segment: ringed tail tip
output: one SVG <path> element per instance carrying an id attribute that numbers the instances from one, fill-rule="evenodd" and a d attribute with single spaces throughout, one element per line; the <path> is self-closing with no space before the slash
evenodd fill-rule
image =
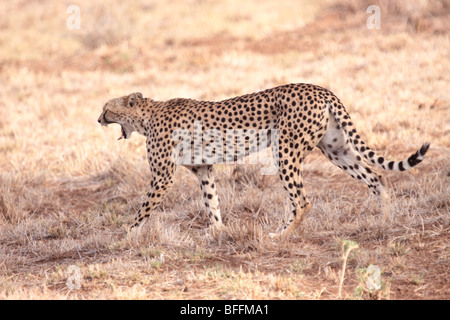
<path id="1" fill-rule="evenodd" d="M 420 150 L 420 153 L 423 157 L 426 154 L 430 146 L 430 143 L 427 142 L 423 144 Z"/>

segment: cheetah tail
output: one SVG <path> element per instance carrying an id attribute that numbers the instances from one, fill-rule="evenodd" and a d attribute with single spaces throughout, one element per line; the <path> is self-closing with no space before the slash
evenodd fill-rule
<path id="1" fill-rule="evenodd" d="M 408 158 L 402 161 L 390 161 L 380 156 L 378 156 L 372 151 L 365 150 L 369 152 L 362 154 L 365 158 L 373 163 L 386 170 L 395 171 L 403 171 L 408 170 L 412 168 L 421 162 L 424 158 L 430 146 L 430 143 L 424 143 L 420 149 L 418 150 Z"/>
<path id="2" fill-rule="evenodd" d="M 342 104 L 335 104 L 329 103 L 329 109 L 346 134 L 356 151 L 368 161 L 386 170 L 393 171 L 403 171 L 411 169 L 423 160 L 430 146 L 428 142 L 423 144 L 419 150 L 418 150 L 407 159 L 400 161 L 392 161 L 384 158 L 378 155 L 366 145 L 354 127 L 349 114 L 346 111 Z"/>

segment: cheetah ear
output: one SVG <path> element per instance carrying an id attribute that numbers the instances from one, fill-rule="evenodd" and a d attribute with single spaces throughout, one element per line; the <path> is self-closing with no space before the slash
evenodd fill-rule
<path id="1" fill-rule="evenodd" d="M 143 97 L 142 93 L 138 92 L 137 93 L 133 93 L 128 96 L 128 103 L 127 103 L 129 107 L 133 107 L 135 104 L 136 103 L 136 99 L 143 99 Z"/>

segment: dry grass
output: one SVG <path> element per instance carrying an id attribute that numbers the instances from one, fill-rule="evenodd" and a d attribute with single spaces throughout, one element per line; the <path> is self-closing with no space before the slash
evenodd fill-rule
<path id="1" fill-rule="evenodd" d="M 279 299 L 338 299 L 342 262 L 341 242 L 351 240 L 360 246 L 347 257 L 342 299 L 446 299 L 450 298 L 449 273 L 449 136 L 449 9 L 447 1 L 380 1 L 382 24 L 380 30 L 367 30 L 365 8 L 373 1 L 219 1 L 172 1 L 170 6 L 158 3 L 112 1 L 102 5 L 80 0 L 81 30 L 66 29 L 66 8 L 71 3 L 3 1 L 0 5 L 0 71 L 0 299 Z M 287 242 L 270 241 L 266 235 L 280 227 L 288 203 L 276 176 L 260 176 L 258 167 L 217 166 L 216 172 L 225 230 L 219 233 L 209 228 L 196 178 L 183 168 L 178 169 L 175 185 L 159 209 L 152 215 L 141 239 L 124 238 L 124 226 L 136 212 L 148 186 L 148 168 L 142 136 L 118 143 L 119 128 L 101 129 L 96 120 L 106 99 L 136 91 L 159 100 L 180 97 L 216 100 L 291 82 L 310 82 L 330 88 L 344 102 L 366 142 L 381 153 L 400 159 L 414 151 L 422 142 L 429 141 L 432 147 L 423 164 L 409 172 L 389 175 L 395 215 L 391 224 L 383 224 L 376 202 L 363 185 L 347 177 L 317 152 L 311 153 L 304 167 L 307 192 L 314 206 L 298 232 Z M 372 293 L 365 284 L 365 271 L 370 264 L 381 267 L 382 289 Z M 71 264 L 81 268 L 81 289 L 70 290 L 66 284 Z"/>

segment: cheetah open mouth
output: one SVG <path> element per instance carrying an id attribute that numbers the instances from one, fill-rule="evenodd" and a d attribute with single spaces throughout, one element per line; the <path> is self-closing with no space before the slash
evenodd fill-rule
<path id="1" fill-rule="evenodd" d="M 122 124 L 121 126 L 121 136 L 117 139 L 119 140 L 124 139 L 128 139 L 128 135 L 126 130 L 124 126 Z"/>
<path id="2" fill-rule="evenodd" d="M 130 135 L 131 131 L 127 129 L 125 125 L 120 124 L 121 128 L 121 136 L 116 140 L 127 139 L 131 136 Z M 104 124 L 101 125 L 106 126 L 108 126 L 108 124 L 112 124 L 116 123 L 119 124 L 119 123 L 107 120 L 104 116 Z"/>
<path id="3" fill-rule="evenodd" d="M 103 121 L 102 126 L 108 126 L 108 124 L 113 124 L 115 123 L 120 124 L 121 128 L 121 136 L 116 140 L 127 139 L 128 139 L 131 131 L 126 128 L 126 126 L 116 122 L 112 121 L 110 121 L 107 119 L 106 118 L 105 113 L 103 116 Z"/>

